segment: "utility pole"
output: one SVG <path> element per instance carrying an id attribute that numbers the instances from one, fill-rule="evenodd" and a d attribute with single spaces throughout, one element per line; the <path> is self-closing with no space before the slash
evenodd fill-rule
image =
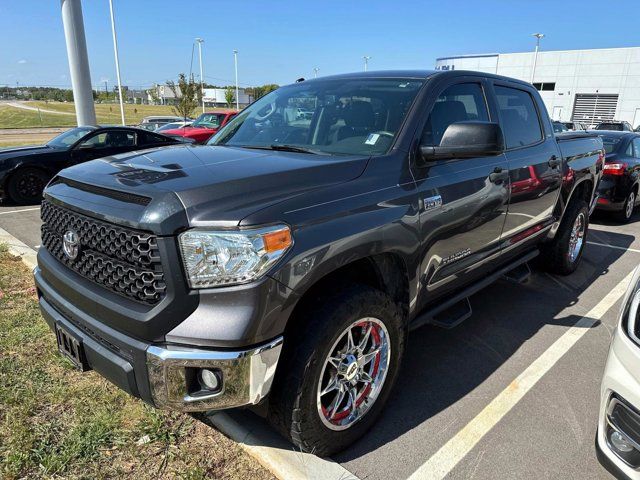
<path id="1" fill-rule="evenodd" d="M 202 98 L 202 113 L 205 113 L 204 87 L 203 65 L 202 60 L 202 43 L 205 41 L 201 38 L 196 38 L 195 40 L 198 44 L 199 51 L 200 73 L 201 92 Z"/>
<path id="2" fill-rule="evenodd" d="M 536 37 L 536 45 L 534 55 L 533 65 L 531 74 L 531 78 L 530 83 L 533 83 L 534 79 L 535 71 L 537 63 L 538 53 L 539 52 L 540 40 L 546 35 L 539 33 L 535 33 L 531 35 L 535 37 Z"/>
<path id="3" fill-rule="evenodd" d="M 78 126 L 97 124 L 96 119 L 91 82 L 81 4 L 81 0 L 61 0 L 61 12 L 64 29 L 73 94 Z"/>
<path id="4" fill-rule="evenodd" d="M 236 108 L 239 112 L 239 97 L 238 76 L 238 63 L 237 58 L 238 50 L 233 50 L 234 55 L 235 75 L 235 80 L 236 102 Z"/>
<path id="5" fill-rule="evenodd" d="M 121 121 L 123 126 L 126 124 L 124 110 L 123 101 L 121 80 L 119 64 L 119 60 L 117 38 L 116 33 L 114 13 L 113 6 L 113 0 L 109 0 L 111 22 L 113 39 L 115 60 L 117 81 L 118 87 L 119 98 L 121 117 Z"/>
<path id="6" fill-rule="evenodd" d="M 364 71 L 367 72 L 368 70 L 368 60 L 369 60 L 373 57 L 369 56 L 363 56 L 364 62 Z"/>

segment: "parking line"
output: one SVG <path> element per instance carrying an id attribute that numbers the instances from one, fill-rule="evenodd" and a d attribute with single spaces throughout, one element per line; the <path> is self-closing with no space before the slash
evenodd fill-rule
<path id="1" fill-rule="evenodd" d="M 456 466 L 504 416 L 508 414 L 519 402 L 537 383 L 604 315 L 624 294 L 633 274 L 632 271 L 593 308 L 567 331 L 496 397 L 473 419 L 410 476 L 408 480 L 441 479 L 448 475 Z"/>
<path id="2" fill-rule="evenodd" d="M 31 211 L 38 210 L 41 208 L 39 207 L 33 207 L 31 208 L 27 208 L 23 209 L 13 210 L 8 211 L 0 212 L 0 215 L 12 214 L 17 213 Z"/>
<path id="3" fill-rule="evenodd" d="M 587 244 L 589 244 L 598 246 L 607 247 L 620 250 L 633 252 L 638 253 L 640 253 L 640 250 L 638 249 L 629 248 L 612 245 L 603 243 L 595 242 L 591 241 L 587 241 Z"/>

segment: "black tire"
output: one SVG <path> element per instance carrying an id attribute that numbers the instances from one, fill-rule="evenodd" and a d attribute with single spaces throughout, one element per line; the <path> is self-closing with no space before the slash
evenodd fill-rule
<path id="1" fill-rule="evenodd" d="M 553 241 L 543 245 L 541 253 L 541 263 L 544 268 L 554 273 L 562 275 L 568 275 L 574 272 L 578 268 L 585 247 L 589 224 L 589 210 L 586 202 L 581 199 L 574 199 L 568 205 L 559 228 Z M 577 256 L 571 257 L 571 238 L 573 228 L 579 216 L 582 216 L 584 223 L 583 235 L 582 240 Z"/>
<path id="2" fill-rule="evenodd" d="M 637 193 L 633 189 L 629 194 L 626 199 L 623 207 L 621 211 L 616 213 L 616 218 L 619 223 L 628 223 L 632 216 L 635 208 L 636 198 Z"/>
<path id="3" fill-rule="evenodd" d="M 42 198 L 42 193 L 49 179 L 48 175 L 39 169 L 31 168 L 23 168 L 12 174 L 7 183 L 6 191 L 9 198 L 18 205 L 26 205 L 39 203 Z"/>
<path id="4" fill-rule="evenodd" d="M 359 285 L 352 285 L 307 306 L 302 313 L 304 319 L 285 336 L 283 352 L 279 361 L 280 367 L 270 393 L 269 408 L 269 421 L 301 450 L 321 456 L 328 456 L 346 448 L 367 432 L 375 422 L 386 402 L 395 382 L 404 352 L 406 337 L 406 329 L 400 309 L 387 295 L 370 287 Z M 323 423 L 317 402 L 318 385 L 327 359 L 335 342 L 339 341 L 344 330 L 358 320 L 371 316 L 383 323 L 388 333 L 390 348 L 389 363 L 386 375 L 377 397 L 361 418 L 342 431 L 333 430 Z"/>

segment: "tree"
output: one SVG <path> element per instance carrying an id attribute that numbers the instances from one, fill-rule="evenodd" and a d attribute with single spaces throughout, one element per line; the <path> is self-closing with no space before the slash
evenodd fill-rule
<path id="1" fill-rule="evenodd" d="M 157 87 L 154 83 L 154 87 L 146 91 L 151 99 L 151 103 L 155 105 L 159 103 L 159 99 Z"/>
<path id="2" fill-rule="evenodd" d="M 185 118 L 191 117 L 193 113 L 197 108 L 201 102 L 202 96 L 202 92 L 199 84 L 194 81 L 193 77 L 188 80 L 187 79 L 185 74 L 181 73 L 178 77 L 178 82 L 177 86 L 174 81 L 167 81 L 166 85 L 170 88 L 177 100 L 172 109 L 175 115 Z"/>
<path id="3" fill-rule="evenodd" d="M 235 96 L 234 91 L 232 87 L 227 87 L 225 93 L 225 100 L 227 104 L 227 107 L 230 108 L 232 107 L 235 101 Z"/>

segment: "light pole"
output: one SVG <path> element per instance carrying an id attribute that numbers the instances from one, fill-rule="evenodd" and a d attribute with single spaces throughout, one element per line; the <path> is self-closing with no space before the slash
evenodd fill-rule
<path id="1" fill-rule="evenodd" d="M 236 104 L 236 108 L 239 112 L 239 98 L 238 77 L 238 62 L 237 58 L 238 50 L 233 50 L 234 55 L 235 77 L 235 82 Z"/>
<path id="2" fill-rule="evenodd" d="M 120 71 L 119 64 L 119 60 L 117 40 L 115 24 L 114 12 L 113 7 L 113 0 L 109 0 L 110 11 L 112 31 L 114 50 L 116 70 L 117 81 L 118 85 L 119 99 L 120 106 L 121 120 L 123 127 L 125 124 L 125 117 L 123 104 L 122 89 Z"/>
<path id="3" fill-rule="evenodd" d="M 321 70 L 317 67 L 316 67 L 313 69 L 314 73 L 314 78 L 317 78 L 319 70 Z"/>
<path id="4" fill-rule="evenodd" d="M 201 91 L 202 99 L 202 112 L 204 115 L 205 111 L 204 88 L 203 66 L 202 57 L 202 43 L 205 41 L 201 38 L 196 38 L 195 40 L 198 44 L 199 52 L 200 74 Z"/>
<path id="5" fill-rule="evenodd" d="M 96 125 L 96 118 L 86 44 L 81 2 L 81 0 L 61 0 L 61 13 L 64 29 L 68 60 L 74 99 L 77 122 L 79 126 Z"/>
<path id="6" fill-rule="evenodd" d="M 533 65 L 531 74 L 531 78 L 530 83 L 533 83 L 534 79 L 535 71 L 537 63 L 538 51 L 539 53 L 540 40 L 546 35 L 539 33 L 535 33 L 531 35 L 535 37 L 536 37 L 536 45 L 535 49 Z"/>
<path id="7" fill-rule="evenodd" d="M 373 57 L 369 56 L 363 56 L 364 64 L 364 71 L 367 72 L 368 70 L 368 60 L 369 60 Z"/>

